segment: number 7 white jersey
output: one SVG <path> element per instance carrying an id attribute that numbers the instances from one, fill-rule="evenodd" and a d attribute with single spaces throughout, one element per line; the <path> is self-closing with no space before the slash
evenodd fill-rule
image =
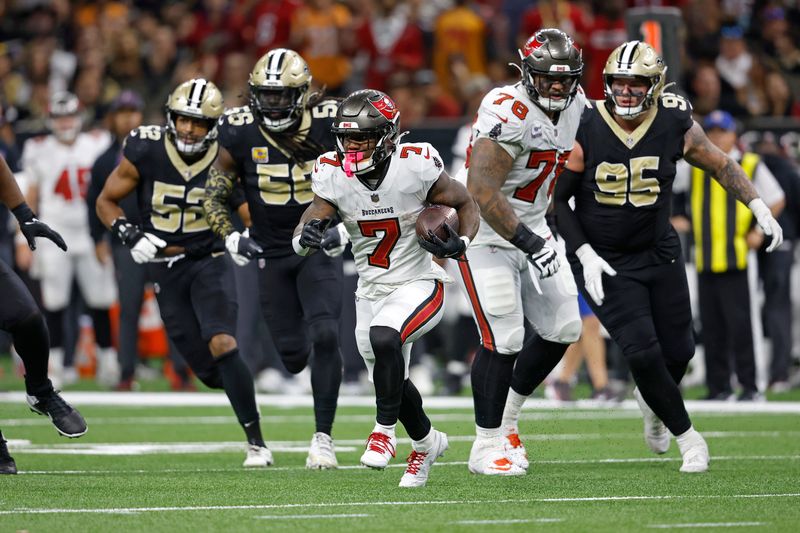
<path id="1" fill-rule="evenodd" d="M 460 180 L 466 182 L 472 148 L 477 139 L 486 138 L 497 143 L 514 158 L 513 167 L 501 189 L 508 199 L 519 219 L 540 236 L 546 237 L 550 232 L 544 219 L 558 174 L 563 170 L 574 144 L 576 134 L 586 101 L 583 92 L 580 88 L 570 105 L 560 113 L 556 124 L 529 98 L 524 88 L 519 84 L 492 89 L 484 98 L 472 128 L 472 140 L 467 152 L 467 161 L 459 176 Z M 473 243 L 474 246 L 488 245 L 512 247 L 510 243 L 495 232 L 487 222 L 483 221 Z"/>
<path id="2" fill-rule="evenodd" d="M 447 279 L 443 269 L 433 262 L 432 255 L 421 248 L 417 241 L 415 228 L 417 216 L 426 205 L 428 192 L 442 173 L 443 163 L 437 151 L 428 143 L 399 144 L 391 158 L 384 178 L 373 191 L 355 177 L 346 177 L 335 152 L 327 152 L 317 159 L 312 176 L 312 188 L 315 194 L 335 206 L 349 234 L 359 279 L 357 296 L 369 299 L 377 299 L 390 293 L 400 286 L 415 280 L 426 279 Z"/>

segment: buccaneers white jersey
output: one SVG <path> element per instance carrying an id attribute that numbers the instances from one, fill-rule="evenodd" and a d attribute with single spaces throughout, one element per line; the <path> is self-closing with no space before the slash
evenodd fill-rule
<path id="1" fill-rule="evenodd" d="M 91 168 L 96 160 L 110 145 L 111 139 L 109 132 L 80 133 L 72 145 L 67 145 L 59 142 L 51 135 L 30 139 L 24 145 L 22 157 L 23 170 L 30 186 L 38 186 L 38 204 L 36 208 L 38 217 L 58 231 L 70 233 L 88 233 L 88 221 L 85 197 L 91 177 Z"/>
<path id="2" fill-rule="evenodd" d="M 478 138 L 487 138 L 497 143 L 514 158 L 514 165 L 501 189 L 507 197 L 519 219 L 540 236 L 546 237 L 550 232 L 544 219 L 558 174 L 563 170 L 573 146 L 581 115 L 586 104 L 585 96 L 580 88 L 568 108 L 561 112 L 556 125 L 537 105 L 531 101 L 521 84 L 493 89 L 484 97 L 472 128 L 472 136 L 465 168 L 461 170 L 460 180 L 466 182 L 472 145 Z M 472 245 L 489 245 L 513 247 L 508 241 L 497 235 L 488 223 L 483 220 Z"/>
<path id="3" fill-rule="evenodd" d="M 415 230 L 417 215 L 427 204 L 427 194 L 443 171 L 443 163 L 437 151 L 428 143 L 399 144 L 391 159 L 385 176 L 375 190 L 370 189 L 355 177 L 348 178 L 342 169 L 336 153 L 328 152 L 317 159 L 312 177 L 312 189 L 316 195 L 336 206 L 350 237 L 359 279 L 357 296 L 369 299 L 375 299 L 387 295 L 398 287 L 415 280 L 426 279 L 448 279 L 442 268 L 433 262 L 432 255 L 419 247 Z"/>

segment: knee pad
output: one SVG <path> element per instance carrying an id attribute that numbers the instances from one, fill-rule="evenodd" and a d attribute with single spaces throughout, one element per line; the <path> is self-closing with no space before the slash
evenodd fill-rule
<path id="1" fill-rule="evenodd" d="M 632 371 L 635 371 L 651 367 L 660 363 L 661 355 L 661 349 L 658 343 L 653 343 L 640 349 L 636 349 L 624 354 Z"/>
<path id="2" fill-rule="evenodd" d="M 564 344 L 571 344 L 577 342 L 580 338 L 582 330 L 582 323 L 579 319 L 565 323 L 561 327 L 557 332 L 554 341 Z"/>
<path id="3" fill-rule="evenodd" d="M 374 354 L 383 354 L 399 350 L 402 345 L 401 337 L 399 332 L 391 328 L 383 326 L 370 327 L 369 334 L 369 339 L 372 350 Z"/>
<path id="4" fill-rule="evenodd" d="M 306 367 L 310 353 L 308 350 L 293 350 L 289 351 L 281 351 L 280 355 L 283 364 L 287 371 L 293 374 L 298 374 Z"/>
<path id="5" fill-rule="evenodd" d="M 201 382 L 210 388 L 215 389 L 224 389 L 223 384 L 221 376 L 218 369 L 214 368 L 200 371 L 195 371 L 196 375 Z"/>
<path id="6" fill-rule="evenodd" d="M 491 328 L 495 338 L 495 350 L 502 355 L 509 356 L 514 356 L 520 352 L 524 344 L 525 332 L 524 324 L 521 324 L 517 327 L 503 327 Z"/>
<path id="7" fill-rule="evenodd" d="M 311 324 L 309 328 L 311 340 L 315 348 L 315 351 L 329 352 L 337 349 L 339 342 L 339 334 L 338 325 L 335 321 L 329 320 L 325 320 Z"/>

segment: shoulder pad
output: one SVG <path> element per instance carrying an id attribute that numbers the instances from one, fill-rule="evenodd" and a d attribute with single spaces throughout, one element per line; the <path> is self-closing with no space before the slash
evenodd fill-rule
<path id="1" fill-rule="evenodd" d="M 141 160 L 146 153 L 150 150 L 150 148 L 160 142 L 165 134 L 165 129 L 160 126 L 152 125 L 140 126 L 132 130 L 123 142 L 123 156 L 134 164 Z"/>

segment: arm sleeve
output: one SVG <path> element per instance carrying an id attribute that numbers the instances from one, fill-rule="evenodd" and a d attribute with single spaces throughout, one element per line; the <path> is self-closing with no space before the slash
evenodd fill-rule
<path id="1" fill-rule="evenodd" d="M 581 179 L 581 175 L 565 168 L 558 179 L 554 193 L 554 197 L 556 218 L 556 224 L 559 234 L 564 238 L 568 252 L 572 253 L 587 241 L 579 220 L 574 211 L 569 204 L 570 199 L 573 197 L 578 188 Z"/>
<path id="2" fill-rule="evenodd" d="M 777 180 L 762 160 L 756 167 L 753 184 L 757 192 L 767 206 L 772 206 L 785 198 L 784 192 Z"/>

